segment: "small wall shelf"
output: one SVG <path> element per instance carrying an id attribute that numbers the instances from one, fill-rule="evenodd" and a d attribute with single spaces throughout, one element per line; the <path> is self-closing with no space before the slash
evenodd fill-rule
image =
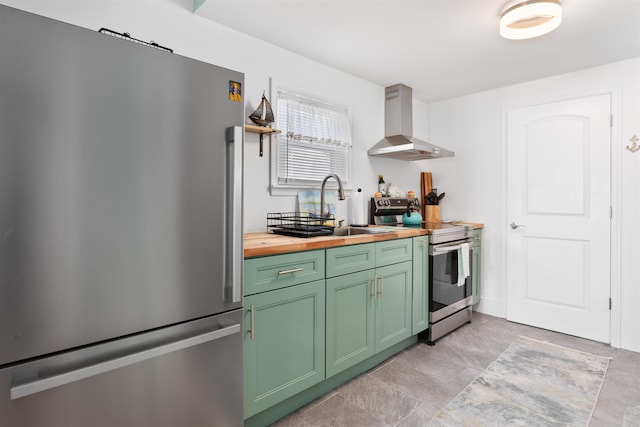
<path id="1" fill-rule="evenodd" d="M 274 129 L 269 127 L 265 127 L 247 124 L 245 124 L 245 130 L 246 132 L 262 134 L 267 134 L 280 133 L 283 131 L 276 129 Z"/>
<path id="2" fill-rule="evenodd" d="M 270 135 L 283 132 L 281 130 L 270 128 L 272 127 L 265 127 L 247 124 L 245 124 L 245 132 L 256 133 L 260 135 L 259 143 L 259 154 L 261 158 L 263 155 L 263 135 L 266 134 Z"/>

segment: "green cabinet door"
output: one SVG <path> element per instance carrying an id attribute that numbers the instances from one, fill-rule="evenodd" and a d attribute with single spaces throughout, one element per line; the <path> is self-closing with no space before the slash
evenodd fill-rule
<path id="1" fill-rule="evenodd" d="M 376 268 L 377 284 L 375 303 L 375 351 L 378 352 L 391 346 L 411 336 L 411 315 L 412 309 L 411 305 L 412 291 L 412 261 Z"/>
<path id="2" fill-rule="evenodd" d="M 326 332 L 326 372 L 327 378 L 338 373 L 411 336 L 412 261 L 404 262 L 327 279 Z"/>
<path id="3" fill-rule="evenodd" d="M 373 319 L 374 281 L 374 269 L 345 275 L 326 280 L 326 373 L 327 377 L 331 376 L 368 358 L 374 354 L 374 323 Z"/>
<path id="4" fill-rule="evenodd" d="M 429 288 L 428 284 L 429 276 L 429 265 L 428 252 L 429 236 L 421 236 L 413 238 L 413 275 L 412 320 L 412 334 L 415 335 L 428 328 L 429 318 Z"/>
<path id="5" fill-rule="evenodd" d="M 475 229 L 473 232 L 472 255 L 472 285 L 473 303 L 474 305 L 480 303 L 481 281 L 481 237 L 482 229 Z"/>
<path id="6" fill-rule="evenodd" d="M 245 297 L 244 336 L 244 416 L 247 418 L 324 380 L 325 372 L 325 280 L 318 280 L 313 282 Z"/>

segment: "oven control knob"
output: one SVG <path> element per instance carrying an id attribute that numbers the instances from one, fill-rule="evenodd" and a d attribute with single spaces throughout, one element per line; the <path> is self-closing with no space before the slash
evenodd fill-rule
<path id="1" fill-rule="evenodd" d="M 382 206 L 383 205 L 383 201 L 382 200 L 378 200 L 377 203 L 378 206 Z"/>
<path id="2" fill-rule="evenodd" d="M 385 206 L 390 206 L 390 202 L 389 200 L 385 200 L 384 202 Z"/>

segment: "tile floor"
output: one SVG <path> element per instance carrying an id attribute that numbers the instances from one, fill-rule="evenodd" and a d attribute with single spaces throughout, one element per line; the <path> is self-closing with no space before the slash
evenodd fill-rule
<path id="1" fill-rule="evenodd" d="M 589 427 L 609 427 L 613 426 L 640 427 L 640 353 L 616 349 L 604 344 L 519 324 L 475 312 L 473 321 L 443 338 L 434 347 L 419 342 L 358 377 L 326 394 L 274 424 L 278 427 L 331 426 L 365 427 L 384 426 L 415 427 L 425 425 L 435 414 L 467 386 L 519 336 L 525 336 L 612 358 L 591 423 Z"/>

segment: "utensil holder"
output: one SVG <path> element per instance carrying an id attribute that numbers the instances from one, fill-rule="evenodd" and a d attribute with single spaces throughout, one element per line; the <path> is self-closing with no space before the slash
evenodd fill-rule
<path id="1" fill-rule="evenodd" d="M 440 211 L 440 206 L 436 205 L 426 205 L 424 206 L 425 212 L 425 216 L 424 221 L 427 222 L 441 222 Z"/>

